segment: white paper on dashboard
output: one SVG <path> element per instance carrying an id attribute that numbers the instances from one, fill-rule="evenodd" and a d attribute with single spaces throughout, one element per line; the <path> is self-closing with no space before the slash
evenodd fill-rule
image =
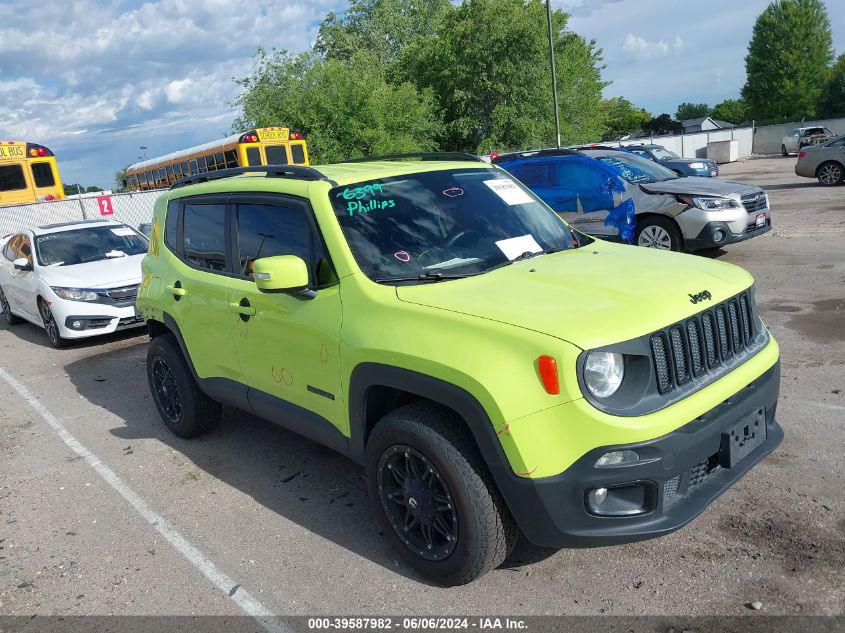
<path id="1" fill-rule="evenodd" d="M 543 248 L 538 244 L 533 236 L 529 234 L 527 235 L 496 241 L 495 244 L 509 260 L 513 260 L 527 252 L 536 253 L 542 252 Z"/>
<path id="2" fill-rule="evenodd" d="M 534 202 L 534 200 L 527 192 L 522 189 L 511 179 L 491 179 L 483 182 L 504 201 L 509 205 L 524 204 Z"/>
<path id="3" fill-rule="evenodd" d="M 134 236 L 135 232 L 130 228 L 124 227 L 111 228 L 112 233 L 118 236 Z"/>

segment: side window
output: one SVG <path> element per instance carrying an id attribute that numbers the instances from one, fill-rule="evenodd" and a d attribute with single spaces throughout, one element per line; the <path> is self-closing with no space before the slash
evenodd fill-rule
<path id="1" fill-rule="evenodd" d="M 598 190 L 602 185 L 604 178 L 600 170 L 591 167 L 579 160 L 557 162 L 555 166 L 557 185 L 571 189 L 594 190 Z"/>
<path id="2" fill-rule="evenodd" d="M 164 241 L 171 251 L 179 252 L 177 235 L 179 211 L 179 203 L 176 201 L 169 203 L 166 214 Z"/>
<path id="3" fill-rule="evenodd" d="M 158 179 L 162 186 L 166 186 L 166 169 L 163 167 L 158 169 Z"/>
<path id="4" fill-rule="evenodd" d="M 304 147 L 302 143 L 293 143 L 290 147 L 293 163 L 298 164 L 305 164 L 305 156 Z"/>
<path id="5" fill-rule="evenodd" d="M 206 157 L 200 157 L 197 159 L 198 169 L 198 173 L 203 173 L 207 172 L 207 164 Z"/>
<path id="6" fill-rule="evenodd" d="M 225 225 L 225 204 L 186 204 L 183 211 L 184 256 L 189 262 L 198 267 L 221 272 L 226 270 Z"/>
<path id="7" fill-rule="evenodd" d="M 237 152 L 234 150 L 229 150 L 225 152 L 225 162 L 226 168 L 234 168 L 239 166 L 238 163 Z"/>
<path id="8" fill-rule="evenodd" d="M 827 144 L 827 147 L 845 147 L 845 136 L 843 136 L 843 137 L 832 142 Z"/>
<path id="9" fill-rule="evenodd" d="M 513 171 L 514 175 L 526 185 L 530 187 L 535 186 L 548 186 L 548 164 L 533 162 L 517 166 Z"/>
<path id="10" fill-rule="evenodd" d="M 238 273 L 252 277 L 252 265 L 255 260 L 264 257 L 280 255 L 296 255 L 305 261 L 312 268 L 311 245 L 311 229 L 304 209 L 300 205 L 283 206 L 247 203 L 237 205 L 237 217 L 239 253 Z"/>
<path id="11" fill-rule="evenodd" d="M 189 176 L 191 173 L 187 161 L 185 161 L 181 163 L 181 171 L 182 169 L 183 176 Z"/>
<path id="12" fill-rule="evenodd" d="M 14 164 L 12 165 L 0 165 L 0 191 L 9 191 L 25 189 L 27 186 L 24 176 L 23 170 L 20 164 Z"/>
<path id="13" fill-rule="evenodd" d="M 172 180 L 173 180 L 175 173 L 174 174 L 174 169 L 172 165 L 168 165 L 166 168 L 166 172 L 168 180 L 168 182 Z"/>
<path id="14" fill-rule="evenodd" d="M 55 181 L 50 163 L 46 162 L 38 162 L 31 165 L 34 181 L 36 188 L 47 187 L 55 186 Z"/>
<path id="15" fill-rule="evenodd" d="M 191 161 L 190 159 L 190 164 L 189 173 L 192 175 L 196 175 L 198 172 L 198 163 L 196 159 L 192 159 Z"/>
<path id="16" fill-rule="evenodd" d="M 215 154 L 215 158 L 217 169 L 224 169 L 225 165 L 224 156 L 222 152 L 220 152 Z"/>
<path id="17" fill-rule="evenodd" d="M 207 166 L 207 169 L 210 173 L 210 171 L 214 171 L 218 168 L 217 167 L 215 163 L 215 159 L 213 154 L 206 156 L 205 158 Z"/>
<path id="18" fill-rule="evenodd" d="M 246 149 L 247 161 L 248 166 L 260 165 L 261 163 L 260 150 L 256 147 L 250 147 Z"/>

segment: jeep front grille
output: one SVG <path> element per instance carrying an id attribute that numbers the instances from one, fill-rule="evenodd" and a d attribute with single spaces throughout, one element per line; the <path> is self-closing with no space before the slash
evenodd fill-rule
<path id="1" fill-rule="evenodd" d="M 756 346 L 752 299 L 748 291 L 697 314 L 681 323 L 675 324 L 651 335 L 650 340 L 652 359 L 657 387 L 660 394 L 666 394 L 688 383 L 692 378 L 705 377 L 727 369 L 723 365 L 731 359 L 739 359 L 751 354 Z"/>

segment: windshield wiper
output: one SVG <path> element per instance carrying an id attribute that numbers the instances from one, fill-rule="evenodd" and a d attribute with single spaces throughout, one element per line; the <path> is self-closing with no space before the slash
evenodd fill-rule
<path id="1" fill-rule="evenodd" d="M 446 280 L 459 279 L 476 275 L 477 273 L 453 274 L 446 274 L 439 272 L 431 271 L 427 271 L 416 275 L 374 278 L 377 283 L 397 282 L 415 281 L 420 282 L 437 282 Z"/>
<path id="2" fill-rule="evenodd" d="M 558 249 L 548 249 L 536 252 L 530 251 L 526 251 L 512 259 L 510 259 L 485 269 L 484 272 L 488 272 L 494 270 L 510 265 L 516 262 L 532 258 L 540 255 L 549 254 L 561 251 L 562 249 L 556 248 Z"/>

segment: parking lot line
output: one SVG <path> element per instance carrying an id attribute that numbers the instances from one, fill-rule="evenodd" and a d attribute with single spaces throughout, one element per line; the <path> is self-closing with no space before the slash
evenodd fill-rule
<path id="1" fill-rule="evenodd" d="M 112 470 L 100 461 L 99 457 L 79 442 L 73 434 L 69 432 L 61 420 L 50 411 L 31 393 L 27 387 L 0 366 L 0 377 L 14 389 L 40 416 L 51 427 L 67 446 L 83 459 L 103 480 L 117 492 L 159 533 L 204 576 L 247 614 L 256 619 L 262 627 L 270 633 L 286 633 L 288 629 L 278 621 L 268 609 L 245 589 L 241 583 L 237 583 L 220 570 L 213 562 L 183 536 L 163 517 L 157 513 Z"/>

